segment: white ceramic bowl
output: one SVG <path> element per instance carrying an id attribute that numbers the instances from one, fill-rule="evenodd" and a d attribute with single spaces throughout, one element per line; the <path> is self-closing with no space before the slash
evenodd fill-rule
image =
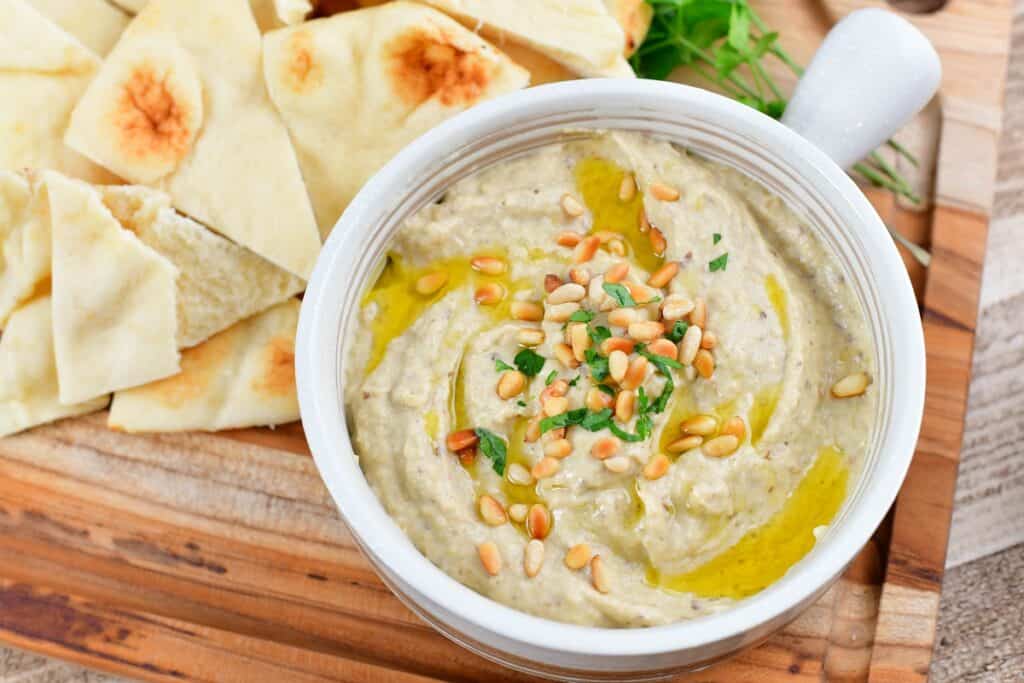
<path id="1" fill-rule="evenodd" d="M 515 93 L 478 106 L 426 134 L 403 151 L 366 185 L 341 219 L 324 248 L 304 298 L 297 345 L 298 387 L 304 425 L 318 468 L 349 530 L 383 579 L 407 605 L 451 639 L 484 656 L 514 668 L 564 680 L 646 680 L 702 666 L 757 643 L 797 616 L 826 590 L 868 540 L 894 500 L 910 462 L 922 416 L 925 376 L 923 340 L 917 304 L 902 261 L 878 216 L 858 188 L 834 161 L 794 131 L 737 103 L 702 90 L 652 81 L 589 80 L 555 84 Z M 877 355 L 878 407 L 862 473 L 832 525 L 809 554 L 773 585 L 722 613 L 665 626 L 641 629 L 603 629 L 568 625 L 528 615 L 488 599 L 452 579 L 425 558 L 394 523 L 368 486 L 352 449 L 343 405 L 345 342 L 356 322 L 361 295 L 372 282 L 392 236 L 406 218 L 454 182 L 486 165 L 585 130 L 638 130 L 668 139 L 709 158 L 736 167 L 776 193 L 804 218 L 841 264 L 864 310 Z"/>

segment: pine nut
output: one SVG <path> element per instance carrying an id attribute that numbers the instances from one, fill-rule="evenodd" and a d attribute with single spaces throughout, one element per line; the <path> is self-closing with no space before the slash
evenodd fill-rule
<path id="1" fill-rule="evenodd" d="M 545 456 L 551 457 L 559 459 L 563 459 L 571 454 L 572 450 L 572 446 L 569 439 L 561 438 L 556 440 L 551 441 L 544 445 L 543 451 Z"/>
<path id="2" fill-rule="evenodd" d="M 706 327 L 707 313 L 706 303 L 704 299 L 698 297 L 694 302 L 694 307 L 689 316 L 689 322 L 692 324 L 702 328 Z"/>
<path id="3" fill-rule="evenodd" d="M 516 485 L 525 486 L 534 483 L 533 478 L 528 469 L 524 466 L 518 463 L 511 463 L 507 469 L 506 476 L 509 482 Z"/>
<path id="4" fill-rule="evenodd" d="M 526 523 L 528 532 L 532 538 L 542 540 L 547 537 L 550 532 L 552 524 L 552 519 L 551 514 L 547 507 L 540 503 L 535 503 L 530 508 L 527 517 Z"/>
<path id="5" fill-rule="evenodd" d="M 564 366 L 569 369 L 574 369 L 580 365 L 579 361 L 577 361 L 573 352 L 570 346 L 564 343 L 556 343 L 553 348 L 553 352 L 556 359 Z"/>
<path id="6" fill-rule="evenodd" d="M 507 264 L 501 259 L 489 256 L 477 256 L 472 259 L 470 263 L 472 268 L 477 271 L 488 275 L 495 276 L 504 274 L 507 270 Z"/>
<path id="7" fill-rule="evenodd" d="M 660 453 L 653 456 L 645 465 L 642 472 L 644 477 L 649 480 L 657 480 L 666 474 L 669 468 L 670 462 L 666 455 Z"/>
<path id="8" fill-rule="evenodd" d="M 554 441 L 565 438 L 567 431 L 567 427 L 561 427 L 559 428 L 555 428 L 550 430 L 544 434 L 548 441 Z"/>
<path id="9" fill-rule="evenodd" d="M 624 286 L 628 289 L 632 297 L 637 303 L 639 305 L 643 305 L 652 300 L 656 296 L 647 286 L 637 283 L 626 282 Z"/>
<path id="10" fill-rule="evenodd" d="M 604 274 L 604 278 L 605 282 L 614 283 L 618 283 L 625 279 L 629 272 L 630 268 L 629 264 L 625 262 L 618 262 L 611 266 Z"/>
<path id="11" fill-rule="evenodd" d="M 601 352 L 606 356 L 610 356 L 611 352 L 617 350 L 621 351 L 627 355 L 632 353 L 635 348 L 635 342 L 623 337 L 610 337 L 602 342 L 600 348 Z"/>
<path id="12" fill-rule="evenodd" d="M 741 442 L 745 439 L 746 433 L 746 426 L 744 420 L 739 416 L 734 416 L 725 421 L 720 431 L 720 434 L 725 435 L 733 435 Z"/>
<path id="13" fill-rule="evenodd" d="M 587 408 L 593 412 L 599 412 L 611 406 L 613 398 L 595 387 L 591 387 L 586 394 L 584 404 Z"/>
<path id="14" fill-rule="evenodd" d="M 478 305 L 492 306 L 497 304 L 504 298 L 506 291 L 504 287 L 499 283 L 486 283 L 477 289 L 474 294 L 474 300 Z"/>
<path id="15" fill-rule="evenodd" d="M 600 244 L 608 244 L 613 240 L 618 238 L 619 234 L 610 230 L 602 230 L 591 233 L 599 239 Z"/>
<path id="16" fill-rule="evenodd" d="M 500 572 L 502 568 L 502 559 L 497 545 L 491 541 L 486 541 L 478 546 L 478 554 L 482 565 L 487 573 L 491 576 L 497 576 Z"/>
<path id="17" fill-rule="evenodd" d="M 531 468 L 531 473 L 534 478 L 538 480 L 548 478 L 554 475 L 559 470 L 559 460 L 551 457 L 544 457 Z"/>
<path id="18" fill-rule="evenodd" d="M 572 248 L 579 244 L 583 237 L 580 233 L 569 231 L 562 231 L 556 238 L 556 243 L 560 246 Z"/>
<path id="19" fill-rule="evenodd" d="M 585 353 L 591 346 L 592 341 L 589 334 L 586 323 L 576 323 L 569 326 L 568 330 L 571 341 L 571 346 L 574 356 L 577 361 L 582 362 L 585 358 Z"/>
<path id="20" fill-rule="evenodd" d="M 474 429 L 465 429 L 450 433 L 446 439 L 446 445 L 449 450 L 453 452 L 457 452 L 467 448 L 475 447 L 480 441 Z"/>
<path id="21" fill-rule="evenodd" d="M 622 474 L 629 470 L 631 465 L 631 461 L 628 457 L 619 455 L 610 458 L 603 461 L 605 468 L 609 471 L 616 474 Z"/>
<path id="22" fill-rule="evenodd" d="M 692 364 L 700 347 L 703 332 L 701 328 L 695 324 L 691 324 L 687 329 L 679 345 L 679 351 L 678 358 L 679 362 L 685 365 Z"/>
<path id="23" fill-rule="evenodd" d="M 710 436 L 718 429 L 718 420 L 715 416 L 707 414 L 699 414 L 682 422 L 680 428 L 682 433 L 688 435 Z"/>
<path id="24" fill-rule="evenodd" d="M 621 202 L 629 202 L 635 197 L 637 188 L 635 180 L 632 174 L 626 174 L 620 183 L 618 196 Z"/>
<path id="25" fill-rule="evenodd" d="M 871 377 L 866 373 L 862 372 L 858 372 L 844 377 L 831 386 L 831 392 L 832 396 L 839 399 L 854 397 L 864 394 L 871 381 Z"/>
<path id="26" fill-rule="evenodd" d="M 477 451 L 476 447 L 470 447 L 465 449 L 459 450 L 456 454 L 460 462 L 464 467 L 468 467 L 472 466 L 476 459 L 477 455 Z"/>
<path id="27" fill-rule="evenodd" d="M 526 386 L 526 377 L 522 372 L 516 371 L 505 371 L 499 379 L 496 390 L 499 397 L 506 401 L 520 394 Z"/>
<path id="28" fill-rule="evenodd" d="M 544 343 L 545 339 L 545 334 L 542 329 L 525 327 L 517 330 L 516 335 L 517 341 L 520 345 L 530 347 L 535 347 Z"/>
<path id="29" fill-rule="evenodd" d="M 480 516 L 489 526 L 499 526 L 507 523 L 507 515 L 501 503 L 491 496 L 486 494 L 481 496 L 478 501 L 478 508 Z"/>
<path id="30" fill-rule="evenodd" d="M 661 337 L 664 333 L 664 325 L 656 321 L 637 321 L 628 325 L 628 335 L 639 342 L 649 342 Z"/>
<path id="31" fill-rule="evenodd" d="M 680 192 L 676 189 L 670 186 L 660 182 L 655 182 L 650 185 L 649 189 L 652 196 L 661 201 L 677 201 L 680 196 Z"/>
<path id="32" fill-rule="evenodd" d="M 705 442 L 702 447 L 703 453 L 710 457 L 725 457 L 735 452 L 739 446 L 739 439 L 733 435 L 729 434 L 716 437 Z"/>
<path id="33" fill-rule="evenodd" d="M 574 545 L 568 549 L 564 558 L 564 563 L 570 570 L 580 570 L 588 564 L 593 554 L 588 543 L 580 543 Z"/>
<path id="34" fill-rule="evenodd" d="M 568 411 L 569 405 L 568 399 L 563 396 L 550 396 L 542 399 L 542 405 L 544 412 L 547 416 L 553 416 L 562 414 Z"/>
<path id="35" fill-rule="evenodd" d="M 528 506 L 524 504 L 514 504 L 508 508 L 508 514 L 511 520 L 517 523 L 523 523 L 527 517 L 528 511 Z"/>
<path id="36" fill-rule="evenodd" d="M 696 435 L 692 435 L 681 438 L 670 443 L 665 449 L 669 452 L 675 454 L 683 453 L 698 447 L 703 443 L 703 437 Z"/>
<path id="37" fill-rule="evenodd" d="M 567 302 L 565 303 L 554 304 L 548 306 L 545 313 L 545 319 L 554 322 L 566 322 L 576 311 L 580 310 L 580 304 L 573 302 Z"/>
<path id="38" fill-rule="evenodd" d="M 560 397 L 564 396 L 568 393 L 569 387 L 568 381 L 564 379 L 558 379 L 553 382 L 541 392 L 541 398 L 543 399 L 547 397 Z"/>
<path id="39" fill-rule="evenodd" d="M 656 256 L 660 256 L 664 254 L 667 248 L 667 241 L 664 235 L 660 229 L 651 226 L 649 233 L 649 240 L 653 251 Z"/>
<path id="40" fill-rule="evenodd" d="M 569 269 L 569 277 L 571 281 L 585 287 L 589 284 L 591 277 L 590 272 L 584 268 L 574 268 Z"/>
<path id="41" fill-rule="evenodd" d="M 675 344 L 670 339 L 660 338 L 650 343 L 647 348 L 650 353 L 676 361 L 678 354 L 678 350 Z"/>
<path id="42" fill-rule="evenodd" d="M 545 290 L 548 294 L 554 291 L 563 284 L 562 278 L 554 274 L 545 274 L 544 284 Z"/>
<path id="43" fill-rule="evenodd" d="M 693 302 L 687 298 L 679 294 L 669 294 L 665 299 L 662 305 L 662 315 L 665 320 L 673 321 L 682 319 L 693 310 L 694 306 Z"/>
<path id="44" fill-rule="evenodd" d="M 667 286 L 672 279 L 678 274 L 680 267 L 678 262 L 672 261 L 666 263 L 647 279 L 647 284 L 651 286 L 661 288 Z"/>
<path id="45" fill-rule="evenodd" d="M 574 197 L 569 194 L 564 194 L 560 200 L 561 207 L 566 216 L 570 218 L 576 218 L 582 216 L 585 210 L 584 206 Z"/>
<path id="46" fill-rule="evenodd" d="M 615 415 L 618 420 L 623 423 L 627 423 L 632 417 L 634 409 L 635 395 L 633 391 L 629 390 L 619 391 L 615 401 Z"/>
<path id="47" fill-rule="evenodd" d="M 534 443 L 541 437 L 540 427 L 541 415 L 537 415 L 528 422 L 524 435 L 524 441 L 527 443 Z"/>
<path id="48" fill-rule="evenodd" d="M 717 344 L 717 335 L 712 331 L 705 331 L 702 337 L 700 347 L 706 349 L 713 349 Z"/>
<path id="49" fill-rule="evenodd" d="M 419 277 L 415 284 L 415 290 L 419 295 L 428 296 L 435 294 L 448 282 L 448 273 L 443 271 L 435 271 Z"/>
<path id="50" fill-rule="evenodd" d="M 610 591 L 610 583 L 606 568 L 600 555 L 594 555 L 590 562 L 591 577 L 594 588 L 600 593 L 605 594 Z"/>
<path id="51" fill-rule="evenodd" d="M 616 308 L 608 313 L 608 323 L 613 326 L 627 328 L 631 324 L 637 321 L 638 314 L 635 308 Z"/>
<path id="52" fill-rule="evenodd" d="M 629 357 L 622 351 L 614 349 L 608 357 L 609 371 L 610 377 L 617 383 L 621 382 L 625 376 L 629 366 Z"/>
<path id="53" fill-rule="evenodd" d="M 566 283 L 561 285 L 547 296 L 547 304 L 552 305 L 580 302 L 586 295 L 586 289 L 581 285 L 574 283 Z"/>
<path id="54" fill-rule="evenodd" d="M 635 389 L 641 385 L 645 379 L 649 363 L 646 357 L 642 356 L 638 356 L 631 361 L 623 379 L 620 384 L 623 389 Z"/>
<path id="55" fill-rule="evenodd" d="M 611 436 L 606 437 L 602 437 L 595 441 L 591 450 L 591 456 L 599 460 L 605 460 L 617 454 L 621 447 L 621 442 L 618 438 Z"/>
<path id="56" fill-rule="evenodd" d="M 523 563 L 524 571 L 528 577 L 533 578 L 538 574 L 543 564 L 544 554 L 544 546 L 543 542 L 537 539 L 533 539 L 527 543 L 524 552 L 524 558 Z"/>
<path id="57" fill-rule="evenodd" d="M 714 359 L 711 353 L 705 349 L 700 349 L 697 353 L 694 359 L 693 364 L 702 378 L 709 379 L 713 376 L 715 365 Z"/>
<path id="58" fill-rule="evenodd" d="M 626 250 L 624 242 L 620 239 L 615 239 L 609 240 L 607 247 L 610 254 L 620 257 L 625 256 Z"/>
<path id="59" fill-rule="evenodd" d="M 544 319 L 544 308 L 539 304 L 534 302 L 514 301 L 510 305 L 510 313 L 512 318 L 521 321 L 538 322 Z"/>
<path id="60" fill-rule="evenodd" d="M 574 262 L 578 264 L 590 261 L 596 253 L 600 245 L 600 241 L 598 237 L 592 235 L 585 238 L 576 246 L 574 256 Z"/>

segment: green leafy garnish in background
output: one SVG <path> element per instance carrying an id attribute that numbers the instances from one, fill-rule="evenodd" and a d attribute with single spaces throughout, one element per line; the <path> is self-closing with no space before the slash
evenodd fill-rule
<path id="1" fill-rule="evenodd" d="M 763 62 L 770 57 L 779 60 L 799 77 L 804 71 L 778 43 L 779 33 L 769 30 L 747 0 L 645 0 L 655 9 L 651 26 L 643 43 L 629 60 L 638 77 L 664 80 L 678 67 L 685 66 L 716 85 L 727 95 L 776 119 L 781 118 L 787 103 L 787 97 L 767 72 Z M 876 151 L 865 161 L 854 166 L 854 170 L 873 184 L 919 204 L 920 199 L 903 176 Z M 907 149 L 894 140 L 888 140 L 887 145 L 916 166 L 918 161 Z"/>

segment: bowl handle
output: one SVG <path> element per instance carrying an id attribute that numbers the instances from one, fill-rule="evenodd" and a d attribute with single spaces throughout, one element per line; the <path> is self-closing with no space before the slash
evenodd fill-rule
<path id="1" fill-rule="evenodd" d="M 852 166 L 887 140 L 927 104 L 937 90 L 941 80 L 941 61 L 930 41 L 907 20 L 894 13 L 882 9 L 870 8 L 853 12 L 837 24 L 828 34 L 799 82 L 781 121 L 820 148 L 844 169 Z"/>

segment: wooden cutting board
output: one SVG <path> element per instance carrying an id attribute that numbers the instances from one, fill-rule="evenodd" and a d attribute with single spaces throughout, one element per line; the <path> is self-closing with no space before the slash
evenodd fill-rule
<path id="1" fill-rule="evenodd" d="M 42 428 L 0 441 L 0 639 L 18 647 L 147 680 L 272 681 L 520 681 L 528 678 L 498 667 L 454 646 L 417 619 L 381 584 L 344 530 L 309 456 L 300 426 L 210 434 L 131 436 L 108 431 L 102 413 Z M 981 272 L 994 179 L 1010 25 L 1010 0 L 952 0 L 935 13 L 907 15 L 930 36 L 941 54 L 945 72 L 940 100 L 900 136 L 924 159 L 915 181 L 935 200 L 924 212 L 902 207 L 883 192 L 867 192 L 888 223 L 934 252 L 929 271 L 907 262 L 920 298 L 929 359 L 924 428 L 910 473 L 889 520 L 838 583 L 811 609 L 765 644 L 721 665 L 679 680 L 720 681 L 924 681 L 931 655 L 968 387 Z M 805 64 L 829 26 L 853 9 L 880 3 L 845 0 L 753 0 L 769 25 L 781 29 L 783 45 Z M 927 0 L 905 0 L 900 6 L 934 6 Z"/>

